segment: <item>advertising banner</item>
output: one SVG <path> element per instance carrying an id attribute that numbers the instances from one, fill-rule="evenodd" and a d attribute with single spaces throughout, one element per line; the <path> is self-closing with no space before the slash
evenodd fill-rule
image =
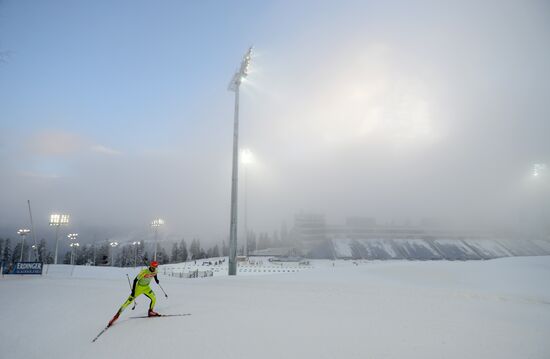
<path id="1" fill-rule="evenodd" d="M 29 274 L 35 274 L 40 275 L 42 274 L 43 264 L 42 262 L 15 262 L 13 269 L 8 273 L 11 274 L 20 274 L 24 275 Z"/>

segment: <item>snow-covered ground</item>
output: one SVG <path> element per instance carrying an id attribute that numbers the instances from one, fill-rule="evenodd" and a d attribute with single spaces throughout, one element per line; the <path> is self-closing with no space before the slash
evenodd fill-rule
<path id="1" fill-rule="evenodd" d="M 314 261 L 309 267 L 293 272 L 244 273 L 235 277 L 218 275 L 206 278 L 186 279 L 161 275 L 161 284 L 170 297 L 166 299 L 156 284 L 151 285 L 157 295 L 157 310 L 161 313 L 193 313 L 185 317 L 142 319 L 129 319 L 146 313 L 148 299 L 141 296 L 135 310 L 127 309 L 116 324 L 93 344 L 92 340 L 129 294 L 127 275 L 134 276 L 135 269 L 51 266 L 47 275 L 40 277 L 5 276 L 0 281 L 0 358 L 80 358 L 332 358 L 539 358 L 550 359 L 550 257 L 516 257 L 484 261 L 454 262 L 441 261 L 425 262 L 391 261 L 368 262 Z"/>

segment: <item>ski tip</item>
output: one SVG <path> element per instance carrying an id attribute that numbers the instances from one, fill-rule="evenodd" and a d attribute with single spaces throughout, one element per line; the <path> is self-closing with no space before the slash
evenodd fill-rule
<path id="1" fill-rule="evenodd" d="M 96 341 L 109 327 L 110 326 L 106 326 L 103 330 L 101 330 L 99 334 L 92 340 L 92 343 Z"/>

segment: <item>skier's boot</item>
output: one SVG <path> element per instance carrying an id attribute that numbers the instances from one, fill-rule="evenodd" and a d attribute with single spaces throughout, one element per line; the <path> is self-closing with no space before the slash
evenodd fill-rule
<path id="1" fill-rule="evenodd" d="M 154 317 L 161 316 L 160 314 L 156 312 L 151 309 L 149 309 L 148 313 L 148 317 Z"/>
<path id="2" fill-rule="evenodd" d="M 113 325 L 115 321 L 119 318 L 121 312 L 119 310 L 109 322 L 108 325 L 109 327 Z"/>

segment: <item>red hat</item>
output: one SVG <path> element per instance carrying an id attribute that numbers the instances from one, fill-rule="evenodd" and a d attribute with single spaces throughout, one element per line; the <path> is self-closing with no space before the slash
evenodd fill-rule
<path id="1" fill-rule="evenodd" d="M 156 268 L 158 267 L 158 263 L 157 261 L 153 261 L 150 263 L 150 267 Z"/>

